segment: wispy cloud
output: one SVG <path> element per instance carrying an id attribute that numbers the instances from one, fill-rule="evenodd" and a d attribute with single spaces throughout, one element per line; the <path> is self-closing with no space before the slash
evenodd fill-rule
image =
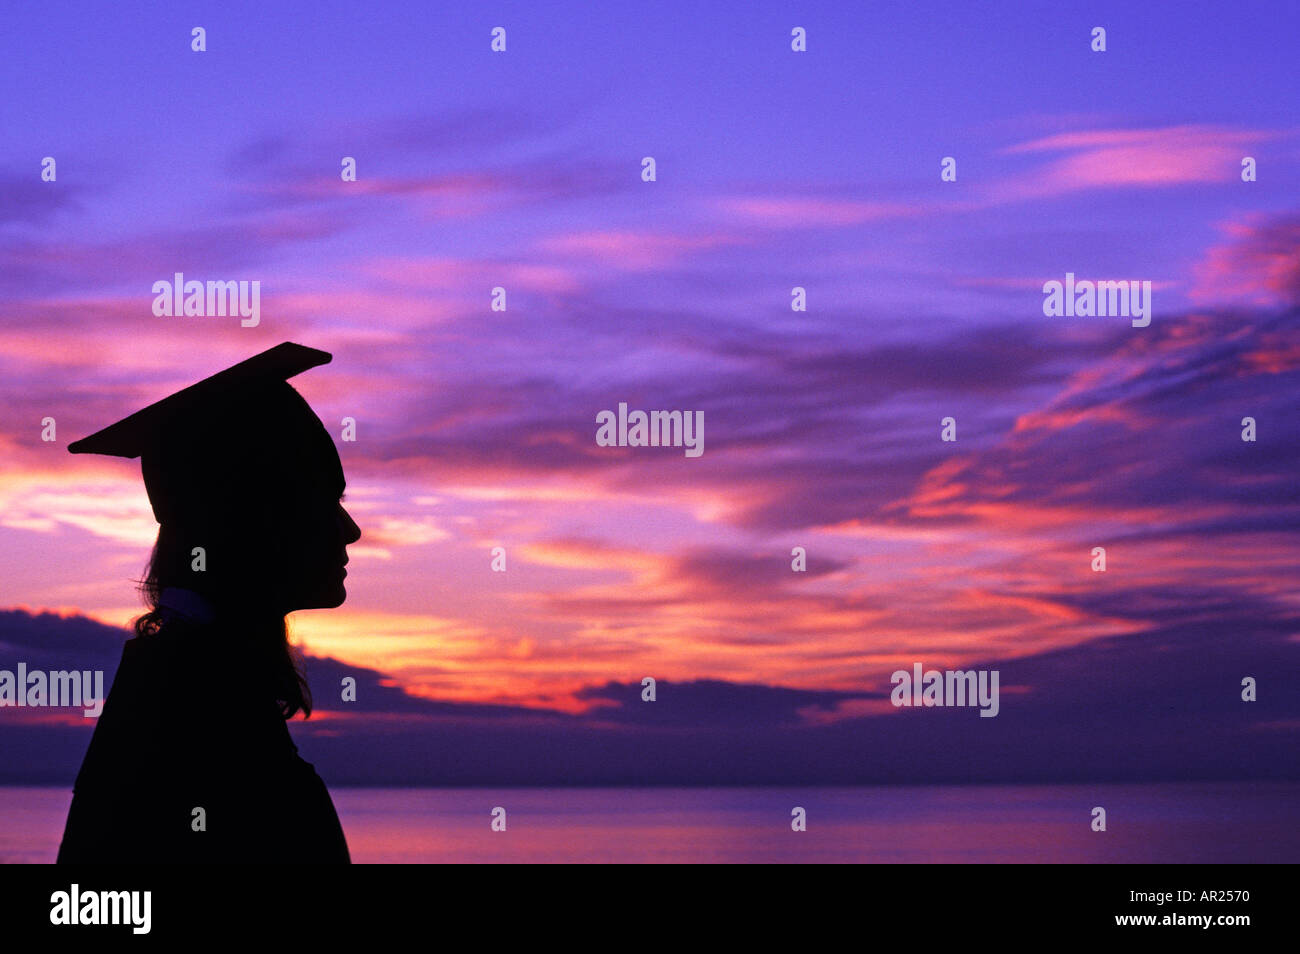
<path id="1" fill-rule="evenodd" d="M 1025 172 L 1014 179 L 1004 180 L 992 193 L 999 198 L 1040 198 L 1091 189 L 1170 187 L 1179 185 L 1240 182 L 1242 150 L 1274 140 L 1280 134 L 1267 130 L 1247 130 L 1205 125 L 1186 125 L 1169 127 L 1126 129 L 1095 129 L 1056 134 L 1003 148 L 1004 155 L 1058 154 L 1043 167 Z"/>

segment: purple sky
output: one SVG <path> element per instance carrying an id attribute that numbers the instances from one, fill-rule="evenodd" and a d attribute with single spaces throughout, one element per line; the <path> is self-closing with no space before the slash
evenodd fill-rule
<path id="1" fill-rule="evenodd" d="M 291 16 L 248 4 L 159 12 L 40 7 L 4 13 L 0 165 L 0 608 L 0 670 L 66 655 L 70 665 L 111 669 L 137 602 L 133 589 L 155 530 L 134 463 L 68 456 L 66 444 L 180 387 L 285 339 L 333 351 L 334 362 L 294 380 L 337 437 L 343 416 L 357 419 L 357 442 L 339 444 L 362 539 L 353 549 L 344 608 L 294 616 L 323 712 L 295 730 L 330 781 L 685 781 L 1268 777 L 1292 773 L 1299 720 L 1295 615 L 1300 275 L 1300 86 L 1294 60 L 1300 8 L 1283 2 L 1063 10 L 1049 4 L 755 4 L 729 10 L 489 4 L 462 13 L 423 3 L 380 13 L 336 3 Z M 1001 715 L 893 709 L 889 673 L 917 663 L 1001 670 Z M 704 411 L 706 452 L 596 446 L 595 415 L 618 406 Z M 1044 316 L 1042 285 L 1065 276 L 1152 282 L 1153 322 Z M 87 726 L 3 710 L 0 734 L 26 754 L 0 780 L 72 778 Z M 192 279 L 261 281 L 261 319 L 154 316 L 151 285 L 178 272 Z M 346 672 L 369 688 L 352 708 L 330 701 Z M 654 707 L 638 701 L 644 675 L 665 683 Z M 1242 677 L 1259 679 L 1259 702 L 1240 701 Z M 790 572 L 793 546 L 808 549 L 807 573 Z M 507 28 L 507 52 L 489 50 L 492 27 Z M 792 27 L 807 29 L 808 52 L 790 51 Z M 1091 572 L 1092 547 L 1107 547 L 1107 572 Z M 340 181 L 342 157 L 356 157 L 358 181 Z M 807 312 L 791 311 L 791 287 L 807 288 Z M 957 182 L 940 181 L 942 157 L 957 159 Z M 189 49 L 193 26 L 207 29 L 207 52 Z M 507 573 L 489 569 L 494 546 L 508 551 Z M 1106 27 L 1107 52 L 1090 50 L 1092 27 Z M 958 420 L 955 444 L 938 439 L 946 416 Z M 494 286 L 507 288 L 506 312 L 488 307 Z M 642 157 L 656 158 L 657 182 L 641 181 Z M 1257 419 L 1258 441 L 1240 440 L 1244 416 Z M 57 420 L 58 441 L 40 441 L 44 417 Z M 57 160 L 57 181 L 40 181 L 45 156 Z"/>

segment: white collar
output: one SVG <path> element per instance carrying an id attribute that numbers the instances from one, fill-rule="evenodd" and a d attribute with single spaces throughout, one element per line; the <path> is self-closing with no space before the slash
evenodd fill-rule
<path id="1" fill-rule="evenodd" d="M 202 623 L 211 623 L 215 618 L 215 612 L 211 603 L 204 597 L 195 591 L 174 587 L 165 587 L 161 593 L 157 604 L 165 620 L 176 617 L 186 618 L 192 621 Z"/>

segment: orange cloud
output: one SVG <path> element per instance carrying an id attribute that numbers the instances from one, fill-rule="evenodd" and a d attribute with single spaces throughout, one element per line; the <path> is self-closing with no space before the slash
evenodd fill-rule
<path id="1" fill-rule="evenodd" d="M 0 473 L 0 526 L 52 534 L 63 526 L 73 526 L 111 541 L 132 545 L 147 551 L 157 537 L 157 527 L 141 482 L 120 472 L 110 475 L 107 468 L 98 468 L 93 476 L 68 470 L 37 469 Z"/>

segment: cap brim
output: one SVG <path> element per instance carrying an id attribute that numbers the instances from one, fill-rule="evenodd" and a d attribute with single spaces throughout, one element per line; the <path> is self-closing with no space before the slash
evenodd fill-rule
<path id="1" fill-rule="evenodd" d="M 165 398 L 68 446 L 70 453 L 88 453 L 131 458 L 140 457 L 170 420 L 214 399 L 263 382 L 283 381 L 313 367 L 328 363 L 333 359 L 330 353 L 289 342 L 284 342 Z"/>

